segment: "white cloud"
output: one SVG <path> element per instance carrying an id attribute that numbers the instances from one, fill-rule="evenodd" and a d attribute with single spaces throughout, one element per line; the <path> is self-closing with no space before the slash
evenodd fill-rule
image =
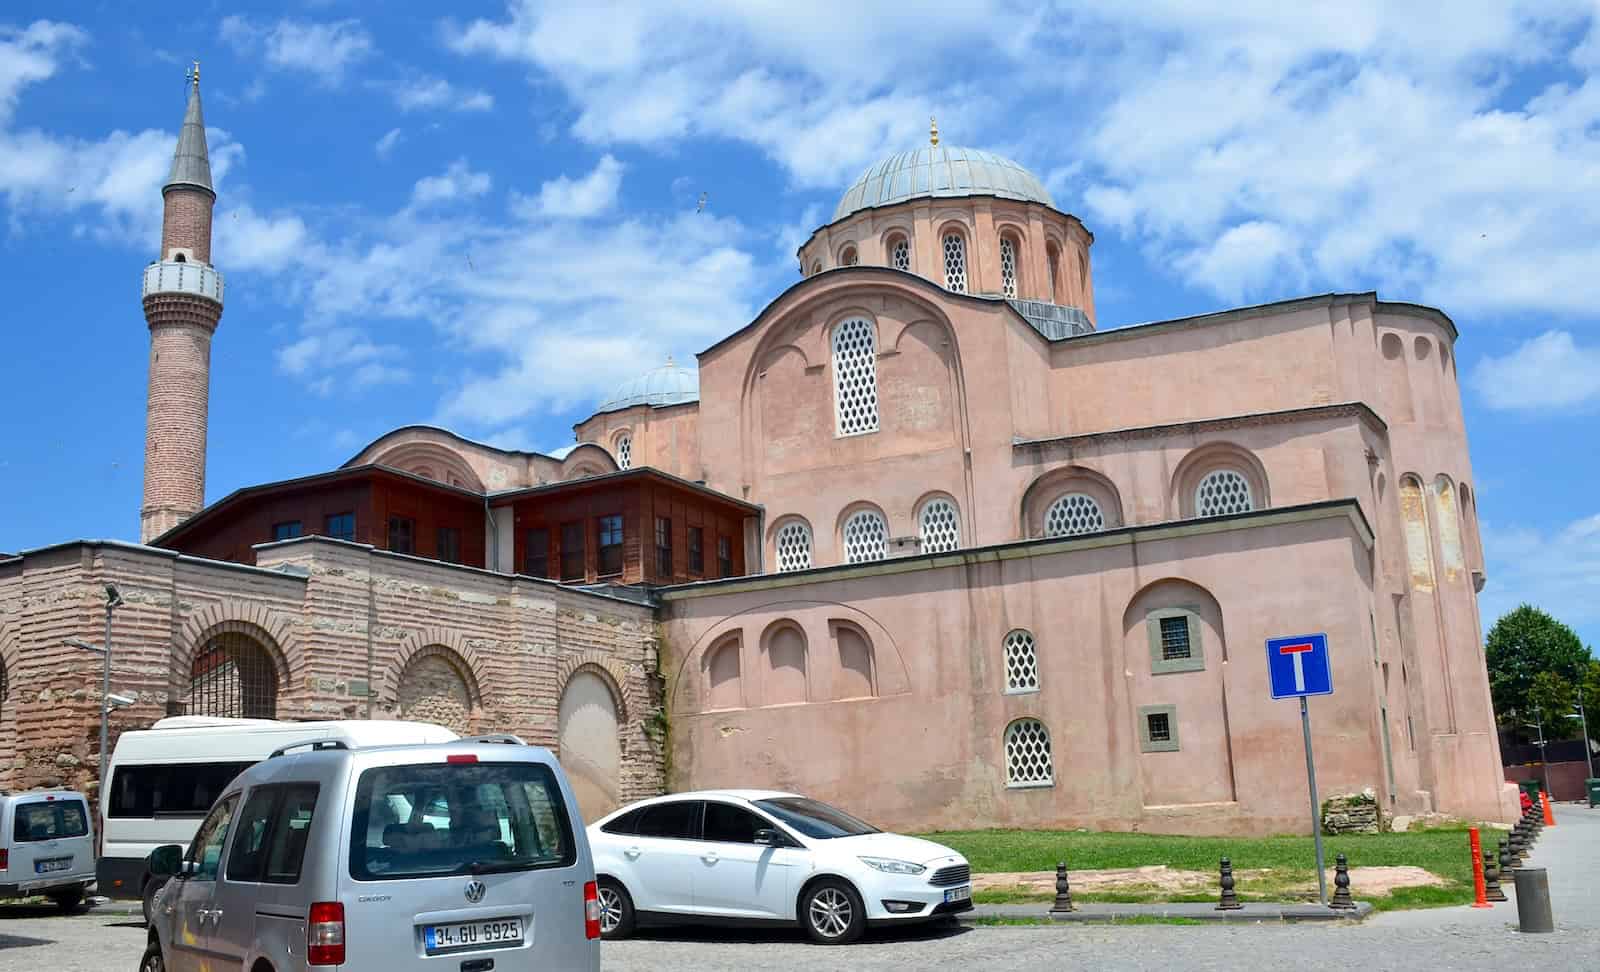
<path id="1" fill-rule="evenodd" d="M 1551 330 L 1532 338 L 1502 357 L 1485 356 L 1472 368 L 1470 384 L 1491 408 L 1511 410 L 1555 410 L 1579 408 L 1600 403 L 1600 346 L 1580 346 L 1567 331 Z"/>
<path id="2" fill-rule="evenodd" d="M 389 94 L 402 111 L 439 109 L 463 112 L 479 112 L 491 110 L 495 102 L 492 95 L 479 89 L 464 89 L 455 86 L 445 79 L 433 77 L 421 77 L 407 80 L 372 82 L 372 86 Z"/>
<path id="3" fill-rule="evenodd" d="M 422 178 L 415 183 L 412 195 L 413 204 L 420 205 L 473 198 L 487 193 L 491 186 L 491 178 L 488 173 L 472 171 L 465 159 L 459 159 L 451 163 L 444 174 Z"/>
<path id="4" fill-rule="evenodd" d="M 1551 531 L 1512 525 L 1503 529 L 1486 521 L 1481 526 L 1489 580 L 1479 599 L 1485 629 L 1506 612 L 1525 602 L 1537 605 L 1572 626 L 1600 624 L 1600 601 L 1594 594 L 1600 587 L 1600 512 L 1574 520 Z"/>
<path id="5" fill-rule="evenodd" d="M 63 54 L 86 43 L 88 38 L 82 30 L 72 25 L 39 19 L 24 28 L 15 28 L 0 24 L 0 126 L 8 123 L 20 91 L 28 85 L 51 77 L 56 72 L 58 58 Z"/>
<path id="6" fill-rule="evenodd" d="M 298 216 L 288 215 L 273 217 L 263 216 L 246 204 L 220 210 L 214 222 L 215 248 L 214 263 L 230 272 L 259 270 L 271 273 L 285 269 L 293 263 L 306 259 L 316 247 L 306 226 Z"/>
<path id="7" fill-rule="evenodd" d="M 261 22 L 241 15 L 232 15 L 222 19 L 221 30 L 222 39 L 241 52 L 260 52 L 268 66 L 285 71 L 308 74 L 324 85 L 333 85 L 341 81 L 348 68 L 372 55 L 376 49 L 371 36 L 359 22 L 353 19 L 327 22 L 313 22 L 282 19 L 272 23 Z"/>
<path id="8" fill-rule="evenodd" d="M 401 128 L 392 128 L 376 141 L 374 148 L 375 153 L 380 160 L 387 160 L 404 136 Z"/>
<path id="9" fill-rule="evenodd" d="M 536 198 L 517 197 L 513 199 L 513 210 L 524 217 L 539 215 L 556 218 L 587 218 L 611 210 L 617 202 L 624 166 L 608 153 L 600 159 L 593 171 L 578 180 L 563 176 L 543 183 Z"/>
<path id="10" fill-rule="evenodd" d="M 277 352 L 279 368 L 286 374 L 304 380 L 315 390 L 326 394 L 345 382 L 360 389 L 378 384 L 406 382 L 410 377 L 409 370 L 396 363 L 404 354 L 398 346 L 375 344 L 354 328 L 337 327 L 306 334 Z"/>

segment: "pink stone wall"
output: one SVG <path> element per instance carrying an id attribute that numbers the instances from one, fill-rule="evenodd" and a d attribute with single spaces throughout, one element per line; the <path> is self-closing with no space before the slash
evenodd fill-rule
<path id="1" fill-rule="evenodd" d="M 595 443 L 606 449 L 614 458 L 618 458 L 618 438 L 624 434 L 631 437 L 631 466 L 651 466 L 690 481 L 704 480 L 706 474 L 700 459 L 699 407 L 697 403 L 660 407 L 641 405 L 612 412 L 597 413 L 573 428 L 579 442 Z"/>

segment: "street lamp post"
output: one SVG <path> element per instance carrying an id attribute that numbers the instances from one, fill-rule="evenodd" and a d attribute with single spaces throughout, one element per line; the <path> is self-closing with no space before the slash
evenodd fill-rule
<path id="1" fill-rule="evenodd" d="M 87 650 L 100 652 L 103 656 L 102 689 L 99 734 L 99 754 L 97 804 L 104 790 L 109 759 L 108 742 L 108 731 L 109 713 L 112 707 L 110 688 L 112 649 L 112 612 L 123 603 L 120 593 L 113 584 L 105 584 L 105 638 L 102 646 L 95 646 L 78 639 L 67 640 L 66 644 Z"/>
<path id="2" fill-rule="evenodd" d="M 1584 708 L 1581 692 L 1576 703 L 1577 714 L 1581 721 L 1583 748 L 1585 754 L 1588 778 L 1592 779 L 1595 775 L 1594 771 L 1592 753 L 1587 726 L 1585 706 Z"/>

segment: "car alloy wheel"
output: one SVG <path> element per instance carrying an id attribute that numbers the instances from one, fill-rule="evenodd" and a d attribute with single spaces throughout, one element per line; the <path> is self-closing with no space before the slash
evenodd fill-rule
<path id="1" fill-rule="evenodd" d="M 152 942 L 144 955 L 139 967 L 139 972 L 165 972 L 164 958 L 158 944 Z"/>
<path id="2" fill-rule="evenodd" d="M 619 892 L 613 887 L 609 885 L 602 885 L 599 889 L 598 895 L 600 910 L 600 926 L 602 935 L 613 934 L 621 924 L 622 916 L 622 904 Z"/>
<path id="3" fill-rule="evenodd" d="M 808 911 L 808 918 L 814 930 L 820 935 L 829 939 L 838 939 L 850 929 L 854 915 L 852 902 L 842 889 L 830 886 L 822 889 L 812 897 Z"/>

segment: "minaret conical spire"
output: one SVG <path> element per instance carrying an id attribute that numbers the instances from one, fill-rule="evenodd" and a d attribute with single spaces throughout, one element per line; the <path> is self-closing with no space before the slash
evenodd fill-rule
<path id="1" fill-rule="evenodd" d="M 191 71 L 186 111 L 168 179 L 163 187 L 163 193 L 177 186 L 198 187 L 214 195 L 199 86 L 199 67 L 197 61 Z"/>

